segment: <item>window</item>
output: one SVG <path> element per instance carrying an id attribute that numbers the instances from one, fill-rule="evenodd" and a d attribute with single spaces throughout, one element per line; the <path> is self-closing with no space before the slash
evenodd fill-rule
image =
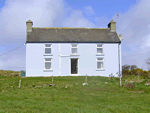
<path id="1" fill-rule="evenodd" d="M 78 49 L 77 44 L 72 44 L 71 51 L 72 54 L 77 54 L 77 47 Z"/>
<path id="2" fill-rule="evenodd" d="M 103 45 L 101 44 L 97 44 L 97 54 L 103 54 Z"/>
<path id="3" fill-rule="evenodd" d="M 97 69 L 104 69 L 104 58 L 97 58 Z"/>
<path id="4" fill-rule="evenodd" d="M 51 44 L 46 44 L 45 47 L 45 54 L 51 54 Z"/>
<path id="5" fill-rule="evenodd" d="M 52 68 L 52 59 L 50 58 L 45 58 L 44 60 L 45 70 L 51 70 Z"/>

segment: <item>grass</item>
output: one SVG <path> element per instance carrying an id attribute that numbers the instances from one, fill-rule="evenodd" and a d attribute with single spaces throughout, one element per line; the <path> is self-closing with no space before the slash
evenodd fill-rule
<path id="1" fill-rule="evenodd" d="M 95 113 L 136 113 L 140 112 L 141 113 L 149 113 L 150 109 L 149 104 L 150 106 L 150 99 L 149 92 L 150 86 L 145 86 L 141 86 L 141 89 L 133 89 L 136 90 L 143 90 L 146 88 L 148 89 L 147 92 L 139 93 L 133 93 L 133 90 L 124 88 L 119 86 L 119 79 L 114 77 L 114 81 L 109 81 L 107 77 L 93 77 L 95 76 L 88 77 L 88 86 L 84 86 L 81 84 L 85 82 L 85 76 L 73 77 L 54 77 L 54 84 L 57 85 L 53 87 L 49 87 L 48 84 L 51 84 L 51 77 L 44 77 L 28 78 L 14 77 L 0 76 L 0 112 L 16 113 L 25 112 L 48 113 L 46 112 L 53 113 Z M 21 78 L 21 89 L 18 88 L 19 82 Z M 135 85 L 139 87 L 140 83 Z M 107 82 L 107 84 L 104 83 Z"/>

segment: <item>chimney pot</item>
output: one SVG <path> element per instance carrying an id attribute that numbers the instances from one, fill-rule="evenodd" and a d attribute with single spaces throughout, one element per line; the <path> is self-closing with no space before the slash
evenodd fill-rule
<path id="1" fill-rule="evenodd" d="M 123 40 L 123 37 L 120 33 L 119 36 L 120 41 Z"/>

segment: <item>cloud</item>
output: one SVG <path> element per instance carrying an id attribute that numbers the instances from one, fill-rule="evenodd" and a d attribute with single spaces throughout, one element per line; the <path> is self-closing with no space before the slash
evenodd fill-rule
<path id="1" fill-rule="evenodd" d="M 64 19 L 63 26 L 70 27 L 95 27 L 95 25 L 87 19 L 85 17 L 84 19 L 83 12 L 79 10 L 73 10 L 70 15 L 69 18 L 68 17 L 65 21 Z"/>
<path id="2" fill-rule="evenodd" d="M 94 15 L 95 13 L 92 7 L 91 6 L 87 6 L 85 7 L 84 7 L 86 15 Z"/>
<path id="3" fill-rule="evenodd" d="M 0 42 L 0 49 L 1 53 L 0 54 L 2 54 L 19 46 L 24 43 L 25 43 L 26 39 L 26 21 L 30 19 L 31 20 L 33 21 L 33 27 L 84 27 L 94 27 L 93 23 L 84 18 L 83 13 L 81 10 L 75 10 L 70 7 L 64 0 L 14 0 L 6 0 L 5 4 L 0 10 L 0 35 L 1 33 Z M 0 56 L 0 60 L 1 64 L 0 65 L 0 69 L 10 69 L 10 68 L 6 68 L 9 66 L 14 67 L 25 67 L 25 46 L 22 47 L 16 50 L 2 56 Z M 11 69 L 16 70 L 25 69 L 23 68 L 12 68 Z"/>
<path id="4" fill-rule="evenodd" d="M 123 58 L 123 64 L 129 64 L 133 63 L 138 64 L 138 67 L 146 69 L 142 66 L 145 66 L 144 60 L 150 56 L 149 51 L 150 47 L 149 42 L 150 44 L 150 27 L 149 29 L 150 21 L 150 14 L 149 16 L 150 11 L 149 6 L 150 8 L 150 1 L 148 0 L 139 0 L 134 6 L 130 7 L 130 9 L 124 13 L 119 13 L 119 18 L 115 18 L 117 17 L 116 14 L 113 16 L 113 21 L 114 19 L 117 23 L 117 30 L 120 35 L 120 32 L 123 36 L 122 47 L 122 56 L 126 55 L 127 57 L 128 55 L 130 56 L 138 53 L 138 55 L 133 57 L 129 57 Z"/>

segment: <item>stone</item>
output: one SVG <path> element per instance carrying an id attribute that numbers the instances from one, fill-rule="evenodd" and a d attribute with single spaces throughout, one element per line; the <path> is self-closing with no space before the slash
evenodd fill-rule
<path id="1" fill-rule="evenodd" d="M 134 89 L 135 88 L 135 84 L 131 83 L 125 83 L 123 86 L 126 88 L 130 88 Z"/>
<path id="2" fill-rule="evenodd" d="M 134 83 L 134 81 L 129 81 L 129 83 Z"/>
<path id="3" fill-rule="evenodd" d="M 55 84 L 49 84 L 49 86 L 55 86 Z"/>
<path id="4" fill-rule="evenodd" d="M 150 85 L 150 81 L 148 81 L 144 84 L 146 85 Z"/>
<path id="5" fill-rule="evenodd" d="M 82 85 L 84 86 L 85 85 L 90 85 L 87 83 L 83 83 Z"/>

